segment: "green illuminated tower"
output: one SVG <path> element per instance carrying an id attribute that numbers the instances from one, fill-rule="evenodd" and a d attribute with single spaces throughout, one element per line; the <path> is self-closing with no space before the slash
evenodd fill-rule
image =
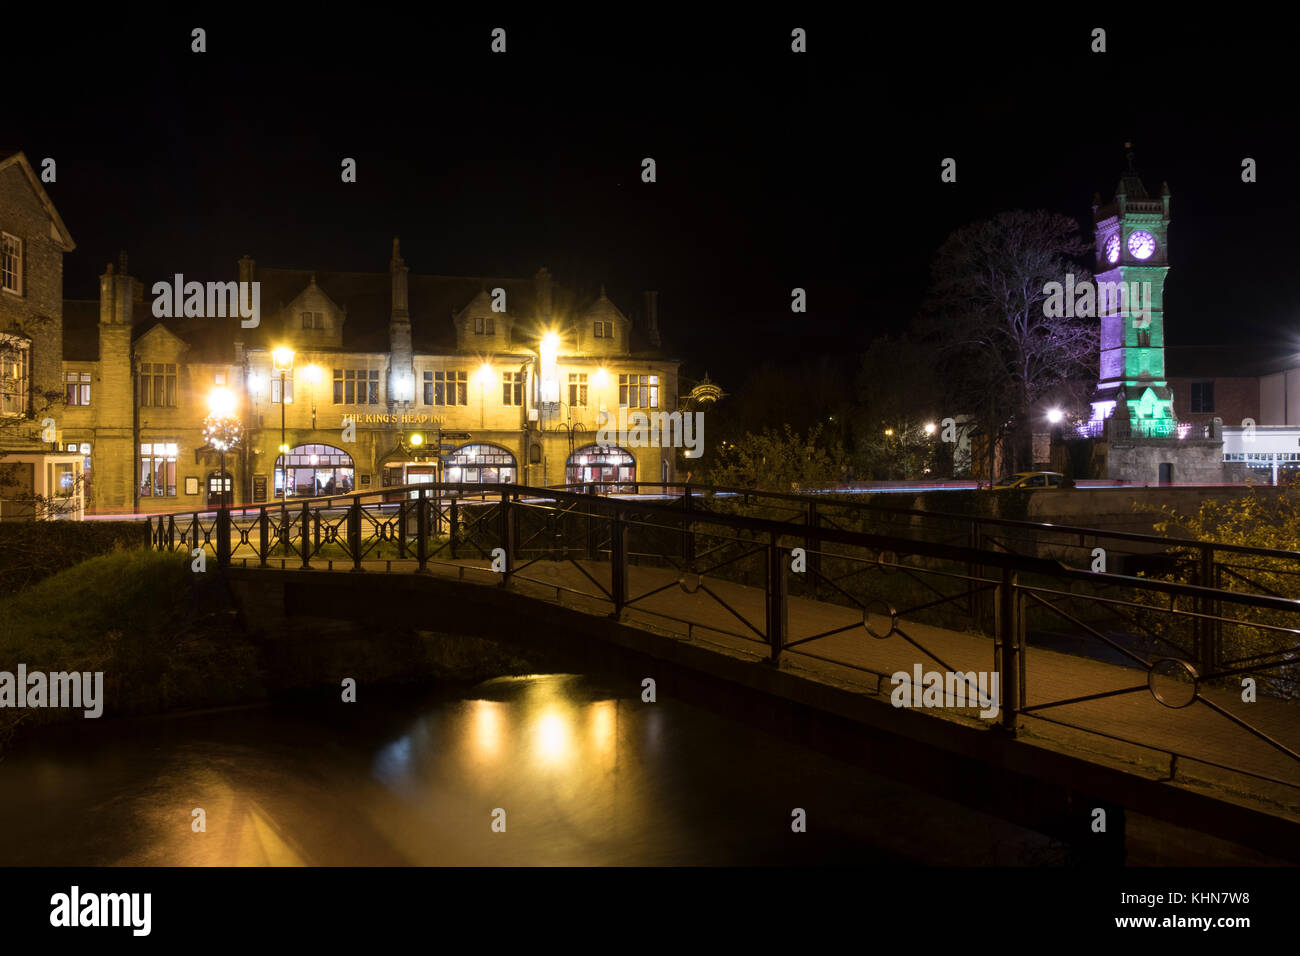
<path id="1" fill-rule="evenodd" d="M 1135 432 L 1157 438 L 1172 434 L 1175 424 L 1171 390 L 1165 377 L 1163 307 L 1163 287 L 1168 270 L 1167 231 L 1170 219 L 1170 196 L 1167 184 L 1162 184 L 1160 197 L 1152 200 L 1133 165 L 1133 152 L 1128 152 L 1128 167 L 1118 185 L 1114 202 L 1101 207 L 1099 195 L 1094 197 L 1093 207 L 1096 251 L 1097 313 L 1101 318 L 1099 382 L 1092 401 L 1094 420 L 1116 416 L 1129 419 Z"/>

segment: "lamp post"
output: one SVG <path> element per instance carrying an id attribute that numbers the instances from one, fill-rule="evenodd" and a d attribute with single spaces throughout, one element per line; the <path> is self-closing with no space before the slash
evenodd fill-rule
<path id="1" fill-rule="evenodd" d="M 288 448 L 286 434 L 286 382 L 288 373 L 292 370 L 294 351 L 286 346 L 281 346 L 274 349 L 272 353 L 274 368 L 280 375 L 281 432 L 280 454 L 282 486 L 282 505 L 281 528 L 282 540 L 287 540 L 288 531 L 287 514 L 288 462 Z"/>
<path id="2" fill-rule="evenodd" d="M 311 408 L 312 422 L 312 430 L 315 431 L 316 427 L 316 422 L 317 408 L 315 394 L 315 387 L 319 383 L 321 376 L 321 370 L 319 366 L 312 364 L 305 368 L 306 377 L 310 387 Z"/>

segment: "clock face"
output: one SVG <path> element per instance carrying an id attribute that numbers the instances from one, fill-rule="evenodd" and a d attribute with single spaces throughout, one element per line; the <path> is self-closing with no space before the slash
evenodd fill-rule
<path id="1" fill-rule="evenodd" d="M 1136 231 L 1129 236 L 1128 243 L 1129 252 L 1137 259 L 1148 259 L 1155 251 L 1155 240 L 1151 233 L 1144 231 Z"/>
<path id="2" fill-rule="evenodd" d="M 1105 256 L 1107 261 L 1112 264 L 1118 261 L 1120 253 L 1120 239 L 1118 234 L 1113 234 L 1105 241 Z"/>

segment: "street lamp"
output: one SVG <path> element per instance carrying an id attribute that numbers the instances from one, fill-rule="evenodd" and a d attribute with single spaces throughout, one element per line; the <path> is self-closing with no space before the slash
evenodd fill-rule
<path id="1" fill-rule="evenodd" d="M 280 384 L 281 422 L 281 441 L 280 445 L 282 488 L 282 516 L 286 514 L 288 479 L 288 448 L 286 434 L 286 418 L 287 390 L 286 386 L 288 374 L 292 371 L 294 351 L 284 345 L 274 349 L 272 353 L 274 370 L 279 374 Z"/>
<path id="2" fill-rule="evenodd" d="M 239 444 L 242 438 L 242 424 L 234 413 L 236 400 L 234 395 L 227 387 L 217 387 L 209 394 L 209 404 L 210 414 L 204 419 L 204 438 L 209 447 L 216 449 L 220 454 L 220 467 L 221 509 L 227 509 L 231 503 L 227 500 L 227 492 L 229 488 L 226 472 L 226 452 Z"/>
<path id="3" fill-rule="evenodd" d="M 1054 424 L 1058 424 L 1064 419 L 1064 414 L 1062 410 L 1058 408 L 1052 408 L 1047 413 L 1047 418 L 1050 423 Z"/>

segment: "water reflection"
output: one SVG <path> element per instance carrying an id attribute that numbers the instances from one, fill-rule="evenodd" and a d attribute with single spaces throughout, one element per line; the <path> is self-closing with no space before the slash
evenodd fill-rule
<path id="1" fill-rule="evenodd" d="M 0 864 L 132 865 L 547 865 L 980 862 L 1014 862 L 1036 847 L 1034 836 L 761 733 L 753 728 L 667 698 L 645 705 L 638 684 L 607 684 L 583 676 L 558 674 L 493 680 L 460 694 L 412 700 L 369 693 L 364 704 L 329 702 L 147 721 L 105 721 L 43 733 L 0 763 Z M 808 810 L 808 833 L 790 832 L 792 807 Z M 192 808 L 206 810 L 207 832 L 191 831 Z M 505 810 L 506 832 L 491 829 L 496 809 Z"/>

